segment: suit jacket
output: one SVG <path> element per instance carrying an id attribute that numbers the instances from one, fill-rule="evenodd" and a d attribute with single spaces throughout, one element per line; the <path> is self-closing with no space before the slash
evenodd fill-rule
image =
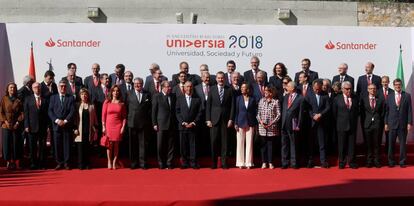
<path id="1" fill-rule="evenodd" d="M 45 82 L 42 82 L 40 85 L 41 92 L 41 96 L 47 100 L 47 103 L 49 103 L 50 97 L 53 95 L 58 93 L 58 91 L 56 83 L 52 82 L 51 85 L 51 90 L 49 90 L 49 89 Z"/>
<path id="2" fill-rule="evenodd" d="M 134 89 L 131 89 L 127 94 L 126 102 L 128 106 L 128 114 L 127 119 L 128 127 L 133 128 L 148 128 L 151 126 L 149 118 L 151 117 L 151 94 L 143 90 L 142 93 L 141 101 L 139 103 L 136 93 Z"/>
<path id="3" fill-rule="evenodd" d="M 183 124 L 183 122 L 189 123 L 193 122 L 197 125 L 200 124 L 204 124 L 201 122 L 202 112 L 202 105 L 201 100 L 198 96 L 194 95 L 192 95 L 190 103 L 190 107 L 188 107 L 187 100 L 185 95 L 184 95 L 177 97 L 176 108 L 176 117 L 178 121 L 178 126 L 179 130 L 190 130 L 189 128 L 185 128 L 182 124 Z M 195 130 L 194 126 L 191 130 Z"/>
<path id="4" fill-rule="evenodd" d="M 272 87 L 276 88 L 278 93 L 281 93 L 283 90 L 283 83 L 282 79 L 276 76 L 271 76 L 269 80 L 269 85 Z"/>
<path id="5" fill-rule="evenodd" d="M 209 83 L 210 85 L 214 85 L 217 84 L 216 77 L 216 75 L 211 74 L 210 77 Z M 194 79 L 195 83 L 196 81 L 196 85 L 198 85 L 202 83 L 202 79 L 199 75 L 195 74 L 193 75 Z"/>
<path id="6" fill-rule="evenodd" d="M 307 96 L 313 93 L 312 86 L 312 84 L 308 83 L 306 94 L 306 96 Z M 300 83 L 297 87 L 297 93 L 300 95 L 302 95 L 303 89 L 303 85 L 301 84 Z"/>
<path id="7" fill-rule="evenodd" d="M 311 85 L 313 81 L 319 78 L 318 74 L 319 73 L 311 70 L 309 70 L 308 73 L 308 81 Z M 300 73 L 304 72 L 303 71 L 299 71 L 301 72 L 297 72 L 295 75 L 295 79 L 294 80 L 297 85 L 299 85 L 299 77 Z"/>
<path id="8" fill-rule="evenodd" d="M 374 109 L 371 108 L 371 103 L 369 97 L 369 95 L 366 95 L 360 98 L 360 108 L 361 120 L 363 125 L 363 129 L 373 128 L 376 129 L 380 129 L 384 126 L 383 125 L 385 114 L 385 102 L 383 98 L 376 97 L 376 103 Z"/>
<path id="9" fill-rule="evenodd" d="M 172 87 L 176 86 L 180 82 L 178 76 L 179 78 L 179 74 L 173 74 L 172 78 L 171 82 L 172 80 Z M 194 86 L 198 85 L 197 84 L 195 77 L 193 74 L 187 74 L 187 81 L 191 81 L 193 85 Z"/>
<path id="10" fill-rule="evenodd" d="M 235 107 L 234 105 L 235 99 L 234 99 L 232 90 L 228 86 L 224 86 L 223 102 L 220 101 L 220 98 L 218 89 L 218 85 L 213 85 L 215 86 L 210 87 L 210 92 L 207 100 L 206 107 L 206 121 L 211 121 L 213 125 L 217 125 L 220 121 L 224 121 L 227 122 L 230 120 L 234 120 Z"/>
<path id="11" fill-rule="evenodd" d="M 289 131 L 293 131 L 293 121 L 300 125 L 301 120 L 303 111 L 303 103 L 304 99 L 301 95 L 297 94 L 291 105 L 291 107 L 288 107 L 288 99 L 289 99 L 288 95 L 283 99 L 282 116 L 282 129 Z"/>
<path id="12" fill-rule="evenodd" d="M 357 96 L 353 94 L 351 94 L 352 102 L 351 108 L 349 110 L 347 107 L 344 98 L 343 94 L 340 94 L 335 97 L 332 109 L 334 119 L 335 119 L 336 123 L 336 127 L 337 131 L 347 131 L 356 132 L 358 115 L 359 111 L 359 102 Z"/>
<path id="13" fill-rule="evenodd" d="M 347 74 L 346 74 L 343 81 L 349 81 L 352 85 L 352 92 L 354 92 L 354 87 L 355 89 L 354 84 L 355 86 L 354 82 L 354 78 L 350 76 Z M 340 82 L 340 75 L 337 75 L 333 77 L 332 81 L 332 85 L 336 82 Z"/>
<path id="14" fill-rule="evenodd" d="M 368 94 L 367 88 L 368 88 L 367 76 L 366 74 L 361 76 L 358 79 L 356 93 L 358 96 L 359 97 L 362 95 Z M 381 77 L 373 74 L 372 73 L 371 82 L 376 85 L 377 90 L 379 90 L 381 87 Z"/>
<path id="15" fill-rule="evenodd" d="M 307 106 L 307 111 L 309 115 L 309 116 L 312 120 L 312 127 L 316 125 L 316 124 L 320 125 L 324 125 L 328 117 L 330 109 L 329 97 L 326 95 L 320 94 L 319 97 L 319 104 L 318 106 L 317 101 L 316 94 L 313 92 L 311 93 L 305 97 L 305 101 Z M 315 114 L 321 114 L 321 119 L 317 123 L 313 118 Z"/>
<path id="16" fill-rule="evenodd" d="M 209 94 L 208 93 L 206 94 L 204 93 L 203 86 L 204 85 L 200 84 L 194 87 L 194 94 L 197 95 L 201 102 L 203 110 L 205 110 L 206 102 L 207 102 L 206 95 L 208 99 Z M 211 86 L 209 86 L 209 91 L 211 91 Z"/>
<path id="17" fill-rule="evenodd" d="M 82 89 L 82 84 L 80 84 L 75 81 L 75 93 L 72 92 L 71 86 L 69 82 L 67 80 L 66 82 L 66 93 L 70 95 L 74 96 L 76 101 L 80 100 L 80 98 L 79 94 L 81 87 Z"/>
<path id="18" fill-rule="evenodd" d="M 29 129 L 30 133 L 45 132 L 48 124 L 43 124 L 48 121 L 48 104 L 46 99 L 42 97 L 40 97 L 41 101 L 41 105 L 38 109 L 36 105 L 36 100 L 34 95 L 27 97 L 25 102 L 24 105 L 24 127 Z"/>
<path id="19" fill-rule="evenodd" d="M 127 87 L 127 83 L 121 83 L 123 84 L 119 85 L 121 91 L 121 95 L 124 102 L 126 102 L 126 99 L 129 91 L 128 91 Z M 134 90 L 134 86 L 132 82 L 130 85 L 130 91 L 133 90 Z"/>
<path id="20" fill-rule="evenodd" d="M 24 102 L 26 98 L 32 95 L 33 95 L 33 93 L 31 89 L 30 90 L 27 86 L 23 86 L 17 91 L 17 95 L 19 99 L 23 102 Z"/>
<path id="21" fill-rule="evenodd" d="M 184 94 L 181 89 L 180 85 L 178 84 L 176 85 L 172 88 L 172 94 L 176 96 L 176 97 L 183 96 Z"/>
<path id="22" fill-rule="evenodd" d="M 176 99 L 175 95 L 171 94 L 169 95 L 165 95 L 161 92 L 162 93 L 158 93 L 153 96 L 152 113 L 152 120 L 153 126 L 157 125 L 159 130 L 164 130 L 175 129 L 176 125 L 176 117 L 175 113 L 176 109 L 175 103 L 176 105 Z M 170 99 L 170 105 L 168 102 L 168 96 L 171 98 Z"/>
<path id="23" fill-rule="evenodd" d="M 237 90 L 234 85 L 233 85 L 228 86 L 232 89 L 233 95 L 235 99 L 239 96 L 241 95 L 241 90 L 240 89 L 241 85 L 238 85 L 238 86 Z"/>
<path id="24" fill-rule="evenodd" d="M 252 95 L 255 99 L 257 104 L 264 96 L 264 92 L 262 97 L 261 89 L 259 85 L 260 84 L 254 83 L 251 84 L 251 89 Z M 268 84 L 264 83 L 263 87 L 266 87 L 267 85 Z"/>
<path id="25" fill-rule="evenodd" d="M 75 80 L 74 81 L 76 85 L 81 85 L 82 88 L 83 86 L 83 81 L 81 77 L 77 76 L 75 76 Z M 63 79 L 61 80 L 65 80 L 63 81 L 68 82 L 68 80 L 66 76 L 61 78 Z"/>
<path id="26" fill-rule="evenodd" d="M 401 92 L 401 97 L 400 104 L 399 108 L 396 104 L 395 99 L 395 91 L 394 93 L 389 95 L 387 100 L 386 109 L 385 120 L 385 124 L 388 124 L 390 130 L 391 129 L 405 129 L 407 128 L 407 124 L 411 124 L 412 126 L 412 111 L 411 98 L 410 94 L 409 94 L 405 92 Z"/>
<path id="27" fill-rule="evenodd" d="M 258 124 L 257 121 L 256 117 L 257 113 L 257 107 L 258 105 L 256 100 L 255 97 L 251 96 L 249 97 L 247 109 L 244 101 L 244 97 L 241 95 L 236 98 L 235 107 L 236 107 L 235 112 L 235 125 L 236 125 L 241 128 L 250 127 L 256 126 Z"/>
<path id="28" fill-rule="evenodd" d="M 149 86 L 147 84 L 151 82 L 152 80 L 153 82 L 153 77 L 152 75 L 148 75 L 145 80 L 144 88 L 146 88 Z M 161 76 L 161 82 L 165 80 L 168 81 L 168 78 L 164 76 Z M 146 89 L 146 91 L 150 91 L 147 89 Z"/>
<path id="29" fill-rule="evenodd" d="M 98 82 L 97 86 L 94 85 L 93 76 L 94 75 L 91 75 L 87 76 L 84 80 L 84 87 L 86 88 L 90 91 L 94 88 L 99 86 L 100 84 L 99 75 L 98 78 Z"/>
<path id="30" fill-rule="evenodd" d="M 152 96 L 157 93 L 159 93 L 156 89 L 154 80 L 151 75 L 151 78 L 147 81 L 146 82 L 144 88 L 144 90 L 148 91 L 150 94 Z M 161 82 L 164 80 L 161 80 L 159 84 L 160 90 L 161 92 Z"/>
<path id="31" fill-rule="evenodd" d="M 53 130 L 58 132 L 61 128 L 54 122 L 58 119 L 64 120 L 68 121 L 64 128 L 69 128 L 72 124 L 73 119 L 74 115 L 75 106 L 74 103 L 74 99 L 73 95 L 65 94 L 63 104 L 61 102 L 60 98 L 60 94 L 56 94 L 56 95 L 51 96 L 48 112 L 49 118 L 52 120 L 53 124 Z"/>
<path id="32" fill-rule="evenodd" d="M 385 98 L 383 88 L 379 88 L 381 89 L 377 90 L 377 93 L 378 97 L 383 99 L 385 103 L 385 105 L 387 104 L 387 100 L 391 93 L 392 95 L 394 92 L 394 90 L 390 88 L 387 89 L 388 92 L 387 99 Z"/>
<path id="33" fill-rule="evenodd" d="M 224 77 L 225 85 L 230 86 L 229 77 L 229 73 L 227 73 L 229 72 L 225 73 L 225 79 Z M 239 80 L 237 84 L 240 85 L 244 82 L 244 78 L 243 75 L 240 74 Z"/>
<path id="34" fill-rule="evenodd" d="M 115 73 L 111 73 L 109 77 L 110 83 L 111 86 L 116 84 L 116 79 L 117 77 Z M 120 76 L 120 84 L 126 83 L 125 82 L 123 75 L 121 78 Z"/>
<path id="35" fill-rule="evenodd" d="M 256 82 L 254 78 L 253 73 L 251 69 L 247 70 L 249 71 L 244 72 L 243 77 L 244 75 L 244 79 L 247 83 L 251 84 L 255 82 Z M 264 73 L 264 78 L 265 84 L 268 84 L 267 72 L 264 71 L 259 69 L 258 71 L 263 71 Z M 257 76 L 257 73 L 256 74 Z"/>

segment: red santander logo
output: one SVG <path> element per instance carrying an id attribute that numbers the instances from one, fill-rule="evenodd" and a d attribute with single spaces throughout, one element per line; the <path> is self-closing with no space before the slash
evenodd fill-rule
<path id="1" fill-rule="evenodd" d="M 378 44 L 370 42 L 343 42 L 337 41 L 339 42 L 333 43 L 330 39 L 327 44 L 324 45 L 325 49 L 330 50 L 376 50 Z"/>
<path id="2" fill-rule="evenodd" d="M 101 47 L 101 41 L 93 40 L 69 40 L 59 39 L 56 41 L 53 40 L 51 36 L 45 43 L 45 46 L 50 48 L 53 47 L 65 47 L 63 48 L 79 47 L 88 48 Z"/>
<path id="3" fill-rule="evenodd" d="M 330 50 L 335 48 L 335 45 L 331 42 L 333 41 L 329 41 L 325 46 L 326 49 Z"/>
<path id="4" fill-rule="evenodd" d="M 51 37 L 49 40 L 45 42 L 45 45 L 48 47 L 54 47 L 56 44 L 52 39 Z"/>

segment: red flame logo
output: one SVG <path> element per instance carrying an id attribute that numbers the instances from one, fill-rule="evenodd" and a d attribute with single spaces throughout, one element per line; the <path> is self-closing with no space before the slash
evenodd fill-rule
<path id="1" fill-rule="evenodd" d="M 51 37 L 49 40 L 45 42 L 45 45 L 48 47 L 54 47 L 56 44 L 52 39 Z"/>
<path id="2" fill-rule="evenodd" d="M 335 46 L 330 40 L 325 46 L 326 49 L 330 50 L 335 48 Z"/>

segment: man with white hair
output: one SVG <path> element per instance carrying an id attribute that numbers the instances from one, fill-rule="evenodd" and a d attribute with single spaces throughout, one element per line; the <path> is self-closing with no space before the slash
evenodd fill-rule
<path id="1" fill-rule="evenodd" d="M 347 162 L 352 169 L 357 169 L 358 167 L 355 157 L 356 132 L 357 128 L 357 123 L 359 108 L 359 104 L 358 97 L 353 94 L 352 89 L 352 83 L 346 81 L 341 84 L 342 94 L 335 97 L 334 102 L 332 106 L 332 112 L 336 123 L 336 127 L 338 139 L 338 149 L 339 169 L 344 169 Z"/>
<path id="2" fill-rule="evenodd" d="M 338 72 L 339 74 L 333 77 L 332 82 L 333 85 L 335 82 L 339 82 L 341 83 L 345 81 L 349 81 L 352 85 L 352 91 L 354 91 L 354 78 L 348 75 L 347 73 L 348 69 L 348 65 L 345 63 L 341 63 L 338 67 Z"/>
<path id="3" fill-rule="evenodd" d="M 251 69 L 245 72 L 244 73 L 244 78 L 247 83 L 252 84 L 252 83 L 256 82 L 258 72 L 261 71 L 262 71 L 259 67 L 260 63 L 260 59 L 256 56 L 252 56 L 250 60 Z M 267 73 L 264 71 L 263 70 L 264 74 L 264 77 L 263 77 L 266 84 L 268 83 Z"/>
<path id="4" fill-rule="evenodd" d="M 17 91 L 18 97 L 22 102 L 24 102 L 26 97 L 27 97 L 33 94 L 32 89 L 31 87 L 34 82 L 34 80 L 31 76 L 27 75 L 23 78 L 23 86 Z"/>

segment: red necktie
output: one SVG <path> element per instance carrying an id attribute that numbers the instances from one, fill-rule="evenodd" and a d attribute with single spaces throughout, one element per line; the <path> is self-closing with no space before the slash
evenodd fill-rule
<path id="1" fill-rule="evenodd" d="M 260 88 L 261 94 L 263 98 L 264 96 L 264 86 L 261 85 Z"/>
<path id="2" fill-rule="evenodd" d="M 368 85 L 371 84 L 371 77 L 370 79 L 371 75 L 367 75 L 367 79 Z"/>
<path id="3" fill-rule="evenodd" d="M 350 99 L 348 97 L 344 97 L 346 98 L 346 105 L 347 109 L 350 109 L 351 105 L 350 104 Z"/>
<path id="4" fill-rule="evenodd" d="M 108 89 L 106 88 L 104 88 L 104 93 L 105 97 L 106 97 L 108 93 Z"/>
<path id="5" fill-rule="evenodd" d="M 372 104 L 370 104 L 371 108 L 371 109 L 375 109 L 375 98 L 371 98 L 371 99 L 370 103 Z"/>
<path id="6" fill-rule="evenodd" d="M 384 89 L 384 99 L 387 100 L 388 94 L 387 95 L 387 91 L 388 90 Z"/>
<path id="7" fill-rule="evenodd" d="M 95 88 L 98 84 L 98 78 L 95 76 L 93 76 L 93 81 Z"/>
<path id="8" fill-rule="evenodd" d="M 398 92 L 396 98 L 397 104 L 398 108 L 400 106 L 401 98 L 401 94 L 399 93 Z"/>
<path id="9" fill-rule="evenodd" d="M 36 100 L 36 107 L 39 109 L 41 105 L 41 102 L 40 97 L 37 97 Z"/>
<path id="10" fill-rule="evenodd" d="M 71 85 L 71 89 L 73 94 L 75 93 L 75 84 L 73 82 Z"/>
<path id="11" fill-rule="evenodd" d="M 293 98 L 293 94 L 291 94 L 290 96 L 289 94 L 288 103 L 288 108 L 290 108 L 292 104 Z"/>
<path id="12" fill-rule="evenodd" d="M 160 92 L 159 87 L 159 82 L 157 80 L 156 85 L 156 90 L 158 94 Z"/>
<path id="13" fill-rule="evenodd" d="M 181 91 L 184 95 L 184 86 L 183 85 L 179 87 L 181 87 Z"/>
<path id="14" fill-rule="evenodd" d="M 305 85 L 303 85 L 302 96 L 306 96 L 307 92 L 307 86 Z"/>

